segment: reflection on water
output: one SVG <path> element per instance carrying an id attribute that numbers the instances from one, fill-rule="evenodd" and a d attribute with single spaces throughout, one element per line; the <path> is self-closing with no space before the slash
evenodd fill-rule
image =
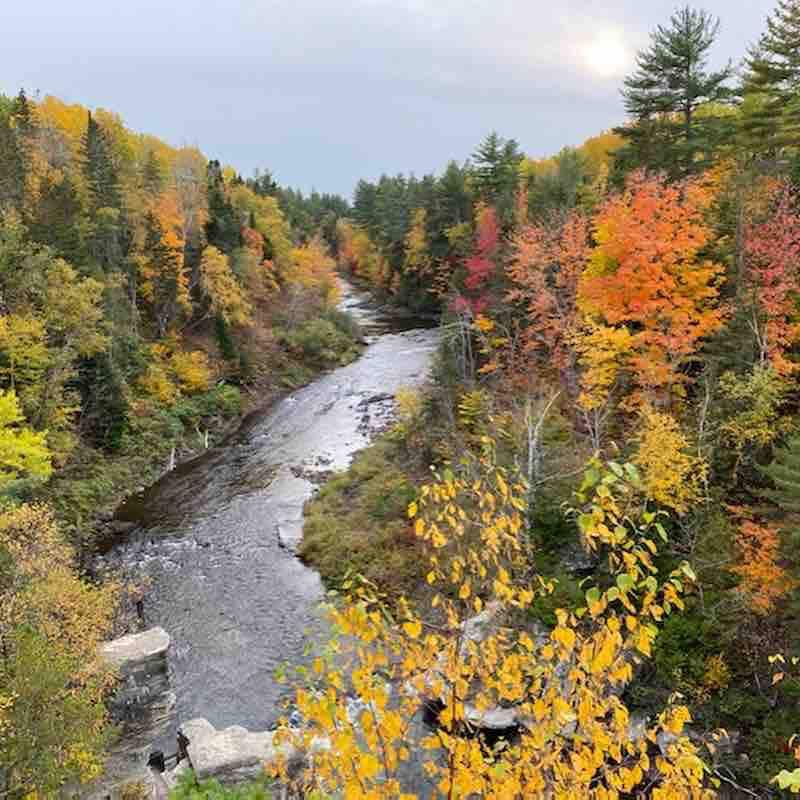
<path id="1" fill-rule="evenodd" d="M 341 306 L 354 313 L 366 330 L 368 348 L 357 362 L 334 371 L 289 396 L 268 412 L 254 414 L 222 445 L 180 467 L 120 509 L 120 518 L 137 522 L 137 529 L 105 554 L 106 561 L 148 581 L 144 605 L 146 625 L 161 625 L 172 636 L 171 679 L 177 698 L 176 723 L 202 715 L 218 727 L 236 724 L 263 730 L 277 718 L 282 689 L 272 677 L 281 662 L 302 660 L 305 646 L 322 627 L 315 610 L 324 593 L 318 575 L 300 563 L 291 553 L 302 532 L 302 507 L 314 489 L 309 476 L 346 467 L 354 453 L 365 446 L 391 409 L 391 397 L 398 387 L 424 380 L 437 340 L 436 330 L 412 328 L 421 321 L 384 317 L 351 288 L 346 286 Z"/>

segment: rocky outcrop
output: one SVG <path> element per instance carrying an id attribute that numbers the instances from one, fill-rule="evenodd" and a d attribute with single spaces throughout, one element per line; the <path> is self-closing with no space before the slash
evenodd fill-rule
<path id="1" fill-rule="evenodd" d="M 156 798 L 165 796 L 146 764 L 154 741 L 169 727 L 174 714 L 175 696 L 170 688 L 168 668 L 169 636 L 162 628 L 154 628 L 143 632 L 122 637 L 101 645 L 100 652 L 105 661 L 117 671 L 119 678 L 118 686 L 109 703 L 110 715 L 119 728 L 119 735 L 111 747 L 103 777 L 95 784 L 79 789 L 80 796 L 96 800 L 121 797 L 126 786 L 138 784 Z"/>
<path id="2" fill-rule="evenodd" d="M 276 731 L 252 732 L 240 726 L 233 726 L 218 730 L 207 720 L 201 718 L 182 723 L 181 730 L 189 742 L 187 749 L 188 761 L 183 763 L 175 770 L 165 775 L 166 784 L 173 785 L 182 770 L 190 766 L 198 780 L 213 778 L 224 784 L 231 785 L 252 780 L 262 775 L 266 765 L 280 758 L 287 760 L 289 775 L 300 771 L 306 764 L 306 755 L 288 744 L 279 744 L 275 741 Z M 327 740 L 321 738 L 314 741 L 311 752 L 329 747 Z"/>
<path id="3" fill-rule="evenodd" d="M 171 637 L 161 628 L 157 627 L 140 633 L 128 635 L 103 644 L 100 650 L 103 659 L 118 671 L 119 683 L 110 703 L 111 717 L 125 729 L 122 738 L 130 749 L 146 746 L 165 731 L 170 722 L 175 703 L 175 695 L 170 691 L 168 668 L 168 653 Z"/>

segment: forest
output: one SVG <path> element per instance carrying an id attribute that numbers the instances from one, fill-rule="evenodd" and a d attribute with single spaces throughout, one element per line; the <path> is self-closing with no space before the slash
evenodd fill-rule
<path id="1" fill-rule="evenodd" d="M 147 475 L 155 479 L 168 459 L 197 452 L 254 404 L 359 356 L 360 332 L 337 308 L 337 272 L 385 303 L 440 317 L 441 344 L 428 385 L 398 392 L 396 421 L 343 472 L 333 476 L 307 506 L 301 558 L 318 570 L 329 589 L 333 639 L 326 651 L 288 676 L 303 725 L 280 728 L 286 744 L 311 754 L 304 771 L 278 761 L 268 773 L 300 798 L 410 798 L 406 767 L 421 748 L 433 798 L 773 798 L 800 792 L 800 610 L 796 603 L 800 558 L 800 1 L 779 0 L 756 44 L 735 64 L 710 67 L 720 22 L 706 12 L 685 6 L 656 28 L 621 88 L 627 120 L 549 158 L 530 158 L 514 139 L 491 132 L 466 162 L 451 161 L 436 175 L 395 175 L 357 183 L 352 200 L 283 188 L 265 171 L 247 179 L 193 148 L 173 148 L 153 137 L 130 132 L 115 114 L 65 104 L 54 98 L 0 97 L 0 544 L 0 797 L 46 796 L 98 777 L 113 730 L 104 704 L 115 678 L 97 659 L 97 645 L 117 630 L 125 586 L 87 573 L 99 518 Z M 413 732 L 422 697 L 437 721 L 424 737 Z M 175 796 L 224 796 L 225 789 L 185 785 Z M 485 718 L 500 712 L 512 722 L 487 733 Z"/>

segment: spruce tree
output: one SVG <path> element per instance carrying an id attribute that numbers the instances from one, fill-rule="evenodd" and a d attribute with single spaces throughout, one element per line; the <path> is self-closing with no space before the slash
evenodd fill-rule
<path id="1" fill-rule="evenodd" d="M 785 147 L 800 145 L 800 0 L 779 0 L 777 8 L 767 20 L 767 28 L 756 47 L 750 53 L 746 62 L 746 72 L 743 89 L 745 100 L 743 105 L 742 126 L 746 142 L 753 151 L 777 156 Z"/>
<path id="2" fill-rule="evenodd" d="M 519 183 L 518 170 L 523 156 L 515 139 L 504 139 L 493 131 L 482 141 L 472 156 L 473 167 L 472 176 L 477 193 L 481 200 L 495 206 L 501 218 L 507 221 L 507 214 L 514 208 L 514 200 Z"/>
<path id="3" fill-rule="evenodd" d="M 220 163 L 216 160 L 211 160 L 208 165 L 208 206 L 209 216 L 205 228 L 205 233 L 208 244 L 216 247 L 224 253 L 229 254 L 241 245 L 241 221 L 237 212 L 228 197 Z"/>
<path id="4" fill-rule="evenodd" d="M 707 67 L 709 52 L 719 31 L 719 21 L 704 11 L 695 10 L 687 6 L 675 12 L 666 26 L 659 25 L 652 34 L 650 47 L 637 55 L 637 71 L 625 79 L 622 94 L 626 110 L 632 118 L 632 124 L 615 130 L 628 140 L 628 148 L 620 157 L 632 166 L 643 166 L 664 170 L 676 177 L 703 170 L 714 157 L 724 126 L 716 114 L 697 114 L 700 107 L 728 101 L 732 93 L 727 84 L 733 72 L 731 64 L 718 71 L 709 71 Z"/>
<path id="5" fill-rule="evenodd" d="M 89 112 L 88 117 L 87 128 L 82 141 L 83 168 L 89 192 L 91 211 L 95 212 L 101 208 L 120 208 L 121 204 L 118 181 L 111 145 L 106 134 Z"/>
<path id="6" fill-rule="evenodd" d="M 153 150 L 149 150 L 146 159 L 142 168 L 142 185 L 147 194 L 153 196 L 158 195 L 161 191 L 164 185 L 165 180 L 162 168 L 157 156 Z"/>
<path id="7" fill-rule="evenodd" d="M 800 434 L 791 438 L 784 447 L 777 448 L 773 462 L 762 469 L 763 474 L 771 480 L 774 488 L 765 490 L 763 494 L 783 511 L 794 514 L 800 513 Z"/>

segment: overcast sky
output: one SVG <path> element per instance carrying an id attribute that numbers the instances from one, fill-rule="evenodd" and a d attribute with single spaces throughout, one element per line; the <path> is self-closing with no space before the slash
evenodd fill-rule
<path id="1" fill-rule="evenodd" d="M 638 48 L 646 44 L 652 26 L 667 19 L 676 3 L 655 0 L 167 0 L 0 0 L 0 92 L 15 93 L 19 87 L 118 112 L 132 129 L 156 134 L 174 144 L 194 144 L 249 176 L 256 167 L 270 168 L 282 184 L 350 194 L 358 177 L 375 178 L 382 173 L 439 171 L 451 157 L 463 161 L 490 130 L 518 139 L 526 153 L 545 156 L 615 124 L 624 118 L 617 89 Z M 714 60 L 739 59 L 761 31 L 774 0 L 708 0 L 701 6 L 723 18 Z"/>

